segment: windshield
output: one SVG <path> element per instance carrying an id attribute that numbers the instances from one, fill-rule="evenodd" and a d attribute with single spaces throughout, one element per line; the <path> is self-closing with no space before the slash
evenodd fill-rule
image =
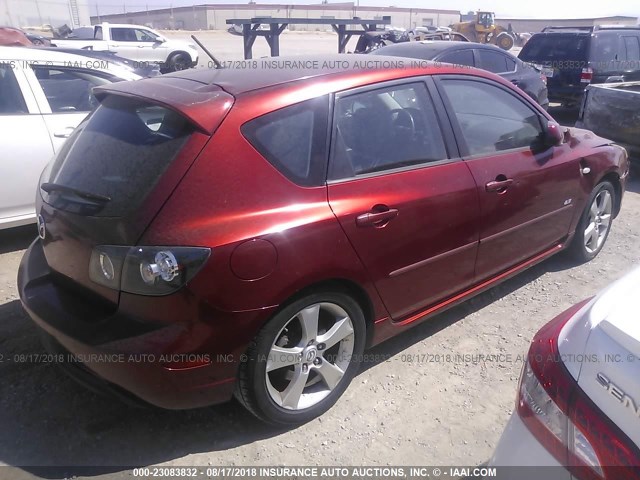
<path id="1" fill-rule="evenodd" d="M 149 193 L 193 132 L 193 128 L 184 117 L 163 107 L 134 101 L 115 96 L 106 98 L 90 117 L 76 129 L 53 162 L 49 174 L 45 174 L 42 181 L 49 184 L 48 189 L 51 193 L 43 192 L 44 200 L 57 208 L 75 211 L 84 211 L 78 208 L 81 203 L 71 192 L 77 191 L 98 196 L 109 198 L 109 202 L 101 202 L 99 209 L 83 210 L 97 216 L 121 217 L 134 210 Z"/>

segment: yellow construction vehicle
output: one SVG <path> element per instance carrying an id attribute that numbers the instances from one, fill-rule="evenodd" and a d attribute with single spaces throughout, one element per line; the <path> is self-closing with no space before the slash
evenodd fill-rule
<path id="1" fill-rule="evenodd" d="M 475 20 L 466 22 L 457 23 L 450 26 L 454 32 L 457 32 L 465 36 L 470 41 L 481 43 L 490 43 L 496 45 L 505 50 L 509 50 L 514 46 L 515 40 L 513 32 L 495 24 L 495 16 L 493 12 L 481 11 L 477 11 Z"/>

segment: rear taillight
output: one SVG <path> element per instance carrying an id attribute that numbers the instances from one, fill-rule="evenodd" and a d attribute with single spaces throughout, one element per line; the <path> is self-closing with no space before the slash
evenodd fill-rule
<path id="1" fill-rule="evenodd" d="M 165 295 L 175 292 L 194 277 L 209 257 L 211 252 L 209 248 L 191 247 L 163 247 L 141 246 L 137 247 L 117 246 L 97 246 L 93 250 L 89 266 L 89 276 L 92 281 L 115 290 L 142 295 Z"/>
<path id="2" fill-rule="evenodd" d="M 578 385 L 565 366 L 559 353 L 557 341 L 561 330 L 570 317 L 558 317 L 540 330 L 533 340 L 521 378 L 517 408 L 518 413 L 527 427 L 543 446 L 579 480 L 589 480 L 640 479 L 640 450 L 593 402 Z"/>
<path id="3" fill-rule="evenodd" d="M 583 68 L 581 73 L 580 80 L 581 83 L 587 84 L 591 83 L 591 82 L 593 78 L 593 69 L 590 67 L 586 67 L 584 68 Z"/>
<path id="4" fill-rule="evenodd" d="M 540 76 L 541 79 L 546 86 L 547 84 L 547 77 L 546 75 L 541 73 Z"/>

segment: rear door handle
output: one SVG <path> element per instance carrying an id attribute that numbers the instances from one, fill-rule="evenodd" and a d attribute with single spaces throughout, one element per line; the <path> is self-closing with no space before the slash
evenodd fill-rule
<path id="1" fill-rule="evenodd" d="M 388 210 L 377 212 L 368 212 L 360 215 L 356 217 L 356 225 L 361 227 L 366 226 L 380 226 L 386 223 L 394 218 L 398 215 L 398 209 L 388 209 Z"/>
<path id="2" fill-rule="evenodd" d="M 486 192 L 497 192 L 501 193 L 507 190 L 508 187 L 513 183 L 513 179 L 506 179 L 502 180 L 497 180 L 489 182 L 485 185 Z"/>

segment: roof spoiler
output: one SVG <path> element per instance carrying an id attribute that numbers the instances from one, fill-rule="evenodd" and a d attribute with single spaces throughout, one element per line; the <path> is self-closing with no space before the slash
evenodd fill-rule
<path id="1" fill-rule="evenodd" d="M 218 86 L 175 76 L 163 76 L 135 81 L 119 82 L 94 88 L 93 93 L 100 103 L 109 95 L 118 95 L 159 105 L 177 112 L 186 118 L 204 133 L 212 135 L 224 119 L 234 102 L 234 97 Z"/>

